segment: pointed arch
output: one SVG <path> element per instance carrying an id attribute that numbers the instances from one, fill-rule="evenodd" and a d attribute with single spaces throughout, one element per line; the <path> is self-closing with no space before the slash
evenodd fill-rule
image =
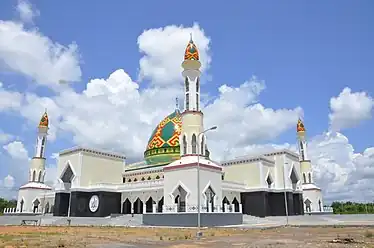
<path id="1" fill-rule="evenodd" d="M 197 152 L 197 139 L 196 134 L 193 134 L 192 137 L 192 154 L 196 154 Z"/>
<path id="2" fill-rule="evenodd" d="M 268 171 L 265 181 L 266 179 L 267 187 L 270 188 L 273 186 L 274 180 L 272 175 L 269 169 Z"/>
<path id="3" fill-rule="evenodd" d="M 38 180 L 38 182 L 42 182 L 42 171 L 39 171 Z"/>
<path id="4" fill-rule="evenodd" d="M 306 185 L 307 181 L 306 178 L 306 174 L 304 172 L 303 175 L 303 181 Z"/>
<path id="5" fill-rule="evenodd" d="M 36 178 L 36 172 L 34 169 L 32 176 L 32 181 L 35 182 Z"/>
<path id="6" fill-rule="evenodd" d="M 186 135 L 183 135 L 183 153 L 184 155 L 187 154 L 187 140 Z"/>
<path id="7" fill-rule="evenodd" d="M 308 174 L 309 183 L 312 183 L 312 176 L 310 172 Z"/>
<path id="8" fill-rule="evenodd" d="M 189 92 L 189 82 L 188 77 L 185 77 L 185 91 L 188 92 Z"/>

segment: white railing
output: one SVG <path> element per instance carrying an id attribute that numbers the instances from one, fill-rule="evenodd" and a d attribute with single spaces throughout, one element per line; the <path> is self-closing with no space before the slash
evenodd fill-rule
<path id="1" fill-rule="evenodd" d="M 3 214 L 5 215 L 20 214 L 20 213 L 25 214 L 42 214 L 42 211 L 44 210 L 41 209 L 35 212 L 31 209 L 27 210 L 23 210 L 22 213 L 19 209 L 13 208 L 6 208 L 3 210 Z"/>
<path id="2" fill-rule="evenodd" d="M 231 213 L 235 212 L 242 213 L 242 204 L 239 204 L 236 209 L 238 211 L 235 211 L 235 204 L 224 204 L 224 206 L 220 205 L 216 205 L 212 207 L 211 205 L 206 206 L 202 205 L 200 205 L 200 212 L 203 213 Z M 170 205 L 163 205 L 163 213 L 197 213 L 198 211 L 197 205 L 178 206 L 178 204 L 174 204 Z"/>

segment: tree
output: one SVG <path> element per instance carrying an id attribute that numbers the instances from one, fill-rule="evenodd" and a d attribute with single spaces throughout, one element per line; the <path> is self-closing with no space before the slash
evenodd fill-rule
<path id="1" fill-rule="evenodd" d="M 333 202 L 331 206 L 333 208 L 334 214 L 366 214 L 366 213 L 370 214 L 374 214 L 374 203 L 359 203 L 353 202 L 347 201 L 349 202 Z"/>
<path id="2" fill-rule="evenodd" d="M 9 201 L 3 198 L 0 198 L 0 214 L 2 214 L 5 208 L 15 208 L 17 203 L 17 201 L 15 200 L 11 200 Z"/>

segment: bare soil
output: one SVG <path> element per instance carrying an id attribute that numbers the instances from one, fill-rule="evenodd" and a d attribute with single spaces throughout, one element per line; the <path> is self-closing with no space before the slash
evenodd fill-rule
<path id="1" fill-rule="evenodd" d="M 0 226 L 0 248 L 29 248 L 38 247 L 53 248 L 51 247 L 68 248 L 94 247 L 101 248 L 123 248 L 127 247 L 152 248 L 158 247 L 173 248 L 226 248 L 230 247 L 245 248 L 281 247 L 293 248 L 300 247 L 304 248 L 333 247 L 341 248 L 348 247 L 370 247 L 374 248 L 374 228 L 332 227 L 298 228 L 281 228 L 258 230 L 260 229 L 234 229 L 212 228 L 203 230 L 203 237 L 197 241 L 195 237 L 196 229 L 139 228 L 89 227 L 44 227 L 22 226 Z"/>

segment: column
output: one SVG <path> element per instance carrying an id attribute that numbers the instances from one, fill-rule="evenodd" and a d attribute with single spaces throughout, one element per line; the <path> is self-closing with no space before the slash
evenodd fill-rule
<path id="1" fill-rule="evenodd" d="M 208 204 L 207 208 L 207 212 L 212 212 L 212 205 L 210 204 Z"/>
<path id="2" fill-rule="evenodd" d="M 239 204 L 239 212 L 242 213 L 242 204 Z"/>
<path id="3" fill-rule="evenodd" d="M 230 208 L 229 210 L 230 205 L 225 203 L 224 205 L 225 209 L 226 214 L 227 213 L 230 212 Z"/>
<path id="4" fill-rule="evenodd" d="M 131 202 L 131 208 L 130 212 L 131 210 L 131 214 L 134 214 L 134 204 L 135 203 Z"/>
<path id="5" fill-rule="evenodd" d="M 146 213 L 146 205 L 147 204 L 143 203 L 143 214 Z"/>
<path id="6" fill-rule="evenodd" d="M 155 204 L 157 203 L 153 204 L 153 213 L 156 213 L 157 211 L 157 204 Z"/>
<path id="7" fill-rule="evenodd" d="M 231 204 L 232 211 L 230 212 L 235 212 L 235 204 Z"/>

